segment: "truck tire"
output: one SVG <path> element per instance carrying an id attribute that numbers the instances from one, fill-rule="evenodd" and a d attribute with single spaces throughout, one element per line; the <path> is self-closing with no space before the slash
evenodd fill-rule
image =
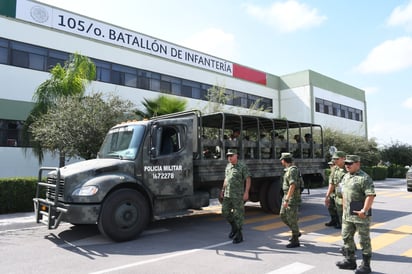
<path id="1" fill-rule="evenodd" d="M 113 240 L 118 242 L 131 240 L 137 237 L 146 227 L 149 221 L 149 206 L 146 199 L 142 194 L 135 190 L 129 189 L 119 189 L 109 195 L 103 203 L 98 224 L 99 231 L 105 236 Z"/>
<path id="2" fill-rule="evenodd" d="M 280 210 L 283 193 L 280 186 L 280 182 L 277 180 L 269 184 L 267 192 L 268 197 L 267 201 L 268 207 L 268 211 L 271 213 L 275 214 L 279 214 Z"/>

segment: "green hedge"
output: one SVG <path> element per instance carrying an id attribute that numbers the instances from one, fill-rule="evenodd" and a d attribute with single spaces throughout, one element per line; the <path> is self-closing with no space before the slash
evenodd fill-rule
<path id="1" fill-rule="evenodd" d="M 391 178 L 406 178 L 406 174 L 408 170 L 408 168 L 403 167 L 405 166 L 394 165 L 390 165 L 388 168 L 388 177 Z"/>
<path id="2" fill-rule="evenodd" d="M 24 178 L 0 178 L 0 214 L 22 212 L 29 212 L 33 211 L 33 203 L 32 199 L 35 197 L 37 178 L 35 177 L 26 177 Z"/>

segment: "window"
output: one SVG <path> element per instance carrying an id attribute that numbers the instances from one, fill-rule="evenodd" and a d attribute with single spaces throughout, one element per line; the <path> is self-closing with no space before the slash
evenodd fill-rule
<path id="1" fill-rule="evenodd" d="M 96 70 L 96 80 L 99 81 L 106 82 L 110 82 L 110 63 L 98 60 L 93 60 L 94 64 L 95 62 Z"/>
<path id="2" fill-rule="evenodd" d="M 0 38 L 0 63 L 5 64 L 9 63 L 8 62 L 8 41 Z"/>
<path id="3" fill-rule="evenodd" d="M 208 91 L 212 86 L 207 84 L 149 71 L 96 59 L 92 59 L 96 66 L 96 80 L 98 81 L 153 91 L 169 93 L 180 96 L 208 101 Z M 0 38 L 0 63 L 42 71 L 48 71 L 59 63 L 63 67 L 70 56 L 69 53 L 10 40 L 2 38 Z M 236 91 L 229 89 L 224 89 L 226 97 L 226 104 L 246 108 L 258 102 L 259 107 L 264 107 L 272 112 L 272 99 L 249 94 L 244 92 Z"/>
<path id="4" fill-rule="evenodd" d="M 48 70 L 57 65 L 58 63 L 62 66 L 64 66 L 65 62 L 69 59 L 69 54 L 67 53 L 62 52 L 53 50 L 49 50 L 49 54 L 47 62 L 47 66 L 46 70 Z"/>
<path id="5" fill-rule="evenodd" d="M 22 135 L 23 121 L 11 120 L 4 120 L 0 119 L 0 146 L 22 146 Z"/>
<path id="6" fill-rule="evenodd" d="M 332 115 L 343 118 L 350 119 L 358 121 L 363 121 L 362 112 L 362 110 L 361 110 L 343 105 L 318 98 L 316 98 L 315 101 L 315 108 L 316 112 Z"/>

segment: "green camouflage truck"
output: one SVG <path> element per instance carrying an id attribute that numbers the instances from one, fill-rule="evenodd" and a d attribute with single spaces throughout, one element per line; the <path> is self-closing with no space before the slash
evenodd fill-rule
<path id="1" fill-rule="evenodd" d="M 234 148 L 238 149 L 240 159 L 246 163 L 252 175 L 252 183 L 249 196 L 251 202 L 260 202 L 263 211 L 278 215 L 283 194 L 280 187 L 283 168 L 278 160 L 281 152 L 292 152 L 309 192 L 308 186 L 315 181 L 322 182 L 325 165 L 323 146 L 323 134 L 321 126 L 290 121 L 283 119 L 271 119 L 257 116 L 223 113 L 203 114 L 199 111 L 187 111 L 156 117 L 149 120 L 131 121 L 119 124 L 110 129 L 103 143 L 96 159 L 74 163 L 61 168 L 42 167 L 39 171 L 36 196 L 33 200 L 37 222 L 46 224 L 49 229 L 57 228 L 61 221 L 76 225 L 87 224 L 97 224 L 101 233 L 114 241 L 126 241 L 137 237 L 151 221 L 178 216 L 209 205 L 210 200 L 218 198 L 224 178 L 224 170 L 227 163 L 226 154 L 227 149 Z M 310 136 L 309 140 L 294 141 L 296 136 Z M 230 136 L 235 130 L 241 133 L 236 139 Z"/>

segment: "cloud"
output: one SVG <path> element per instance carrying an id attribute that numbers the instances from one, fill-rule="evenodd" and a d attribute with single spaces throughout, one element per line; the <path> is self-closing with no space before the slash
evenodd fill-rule
<path id="1" fill-rule="evenodd" d="M 412 97 L 407 98 L 405 101 L 404 101 L 402 105 L 407 108 L 410 109 L 412 109 Z"/>
<path id="2" fill-rule="evenodd" d="M 392 26 L 401 26 L 405 27 L 406 30 L 411 31 L 412 31 L 412 1 L 411 1 L 405 6 L 399 6 L 394 9 L 390 15 L 387 21 L 387 25 Z"/>
<path id="3" fill-rule="evenodd" d="M 379 92 L 379 88 L 375 87 L 366 87 L 362 89 L 366 92 L 364 93 L 371 95 L 369 94 L 374 94 L 378 92 Z"/>
<path id="4" fill-rule="evenodd" d="M 244 5 L 247 13 L 265 23 L 273 27 L 280 32 L 292 32 L 303 29 L 309 29 L 318 26 L 328 18 L 325 16 L 319 15 L 318 10 L 295 0 L 288 0 L 283 2 L 275 2 L 270 7 L 266 7 L 249 4 Z"/>
<path id="5" fill-rule="evenodd" d="M 235 60 L 236 51 L 236 47 L 235 38 L 233 34 L 227 33 L 222 30 L 215 28 L 210 28 L 197 33 L 190 37 L 186 39 L 182 43 L 183 46 L 190 48 L 206 53 L 228 60 Z"/>
<path id="6" fill-rule="evenodd" d="M 410 127 L 410 124 L 400 121 L 384 121 L 380 120 L 375 123 L 369 123 L 368 130 L 368 138 L 376 138 L 379 145 L 388 145 L 395 142 L 399 142 L 408 144 L 412 146 L 412 140 L 410 136 L 412 136 L 412 127 Z M 379 135 L 381 137 L 375 137 Z"/>
<path id="7" fill-rule="evenodd" d="M 389 73 L 406 69 L 412 66 L 412 38 L 404 36 L 394 40 L 388 40 L 384 42 L 376 47 L 370 52 L 365 60 L 359 65 L 355 69 L 360 72 L 365 74 L 372 73 Z"/>

